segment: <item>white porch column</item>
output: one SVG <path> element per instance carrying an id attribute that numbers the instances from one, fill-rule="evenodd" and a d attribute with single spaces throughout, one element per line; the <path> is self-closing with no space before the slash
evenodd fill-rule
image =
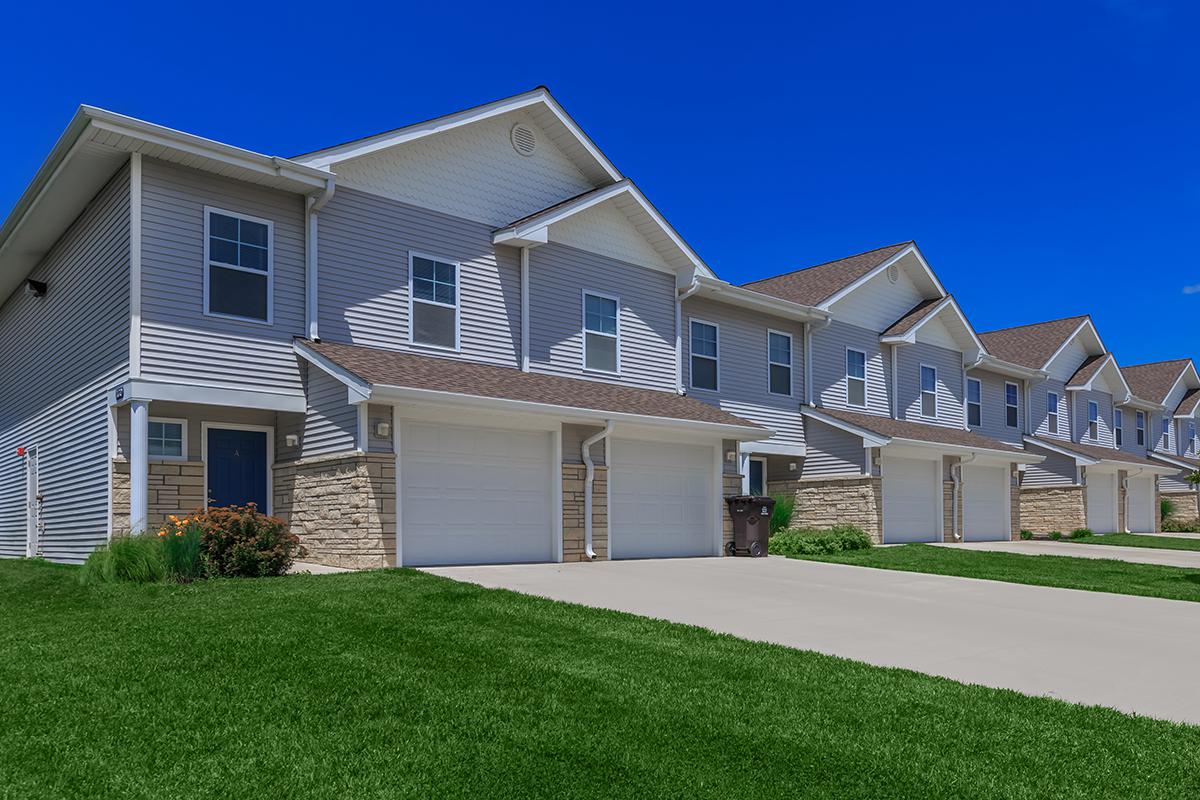
<path id="1" fill-rule="evenodd" d="M 135 534 L 145 532 L 148 515 L 148 423 L 149 401 L 141 400 L 131 400 L 130 408 L 130 532 Z"/>

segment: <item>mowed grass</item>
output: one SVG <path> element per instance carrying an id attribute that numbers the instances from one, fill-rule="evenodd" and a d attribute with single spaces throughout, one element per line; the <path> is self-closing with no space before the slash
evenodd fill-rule
<path id="1" fill-rule="evenodd" d="M 1070 541 L 1086 544 L 1094 544 L 1193 551 L 1200 551 L 1200 538 L 1175 537 L 1144 534 L 1106 534 L 1082 538 Z"/>
<path id="2" fill-rule="evenodd" d="M 1062 555 L 1037 555 L 960 549 L 919 544 L 906 544 L 826 555 L 800 556 L 807 559 L 866 567 L 974 578 L 1044 586 L 1194 601 L 1200 601 L 1200 570 L 1158 565 L 1130 563 L 1118 560 L 1081 558 Z M 1091 539 L 1079 539 L 1071 542 L 1085 542 Z"/>
<path id="3" fill-rule="evenodd" d="M 216 582 L 186 586 L 79 586 L 76 569 L 36 562 L 0 561 L 0 796 L 7 798 L 658 798 L 667 797 L 1006 798 L 1189 797 L 1200 793 L 1200 729 L 1135 717 L 716 635 L 703 630 L 466 585 L 409 570 Z"/>

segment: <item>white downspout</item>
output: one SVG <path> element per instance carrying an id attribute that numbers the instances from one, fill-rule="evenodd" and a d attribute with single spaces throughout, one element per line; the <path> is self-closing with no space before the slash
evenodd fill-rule
<path id="1" fill-rule="evenodd" d="M 593 548 L 593 527 L 592 514 L 593 502 L 592 498 L 593 492 L 595 466 L 590 451 L 592 445 L 607 438 L 613 429 L 613 420 L 606 420 L 604 428 L 599 432 L 584 440 L 581 446 L 581 455 L 586 467 L 584 509 L 585 553 L 588 560 L 595 560 L 596 554 Z"/>
<path id="2" fill-rule="evenodd" d="M 953 537 L 955 541 L 961 541 L 963 537 L 959 527 L 959 514 L 960 498 L 962 483 L 961 473 L 962 467 L 976 460 L 977 454 L 971 454 L 962 458 L 955 464 L 951 465 L 951 475 L 953 483 L 952 498 L 952 525 Z"/>
<path id="3" fill-rule="evenodd" d="M 1123 532 L 1130 533 L 1129 518 L 1129 492 L 1128 490 L 1130 479 L 1138 477 L 1145 471 L 1144 468 L 1138 468 L 1136 472 L 1131 475 L 1127 472 L 1121 484 L 1121 488 L 1124 493 L 1123 503 L 1124 521 Z M 1154 510 L 1155 515 L 1160 512 Z"/>
<path id="4" fill-rule="evenodd" d="M 530 267 L 529 254 L 529 246 L 520 247 L 520 269 L 521 339 L 520 363 L 522 372 L 529 372 L 529 357 L 530 353 L 529 340 L 530 323 L 529 304 L 529 271 Z"/>
<path id="5" fill-rule="evenodd" d="M 318 214 L 333 196 L 336 184 L 334 179 L 331 175 L 326 181 L 325 187 L 320 194 L 307 196 L 306 205 L 305 225 L 306 311 L 307 335 L 310 340 L 319 341 L 318 315 Z"/>
<path id="6" fill-rule="evenodd" d="M 682 317 L 682 302 L 696 292 L 699 288 L 699 282 L 694 279 L 692 283 L 687 289 L 677 293 L 675 308 L 676 360 L 675 368 L 676 376 L 676 390 L 679 395 L 685 395 L 686 391 L 683 381 Z"/>
<path id="7" fill-rule="evenodd" d="M 900 344 L 896 343 L 891 345 L 890 359 L 891 371 L 890 391 L 891 397 L 891 415 L 893 419 L 898 419 L 898 354 Z"/>
<path id="8" fill-rule="evenodd" d="M 806 406 L 815 407 L 815 396 L 813 382 L 812 356 L 813 352 L 813 334 L 831 325 L 832 317 L 827 317 L 821 322 L 815 325 L 809 321 L 804 324 L 804 369 Z"/>

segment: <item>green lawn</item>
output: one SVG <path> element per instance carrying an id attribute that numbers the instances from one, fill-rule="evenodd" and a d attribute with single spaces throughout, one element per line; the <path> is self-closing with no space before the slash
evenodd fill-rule
<path id="1" fill-rule="evenodd" d="M 802 556 L 807 559 L 884 569 L 957 576 L 1035 585 L 1146 596 L 1200 602 L 1200 570 L 1145 564 L 1135 564 L 1117 560 L 1084 558 L 1056 555 L 1026 555 L 1014 553 L 968 550 L 919 544 L 908 544 L 816 556 Z"/>
<path id="2" fill-rule="evenodd" d="M 1180 537 L 1160 536 L 1137 534 L 1107 534 L 1093 536 L 1069 541 L 1081 543 L 1165 549 L 1200 551 L 1200 539 Z"/>
<path id="3" fill-rule="evenodd" d="M 469 586 L 410 571 L 214 582 L 182 587 L 80 587 L 73 567 L 5 560 L 0 571 L 0 798 L 130 798 L 663 797 L 1012 798 L 1185 797 L 1200 794 L 1200 728 L 1181 726 L 740 640 L 677 625 Z"/>

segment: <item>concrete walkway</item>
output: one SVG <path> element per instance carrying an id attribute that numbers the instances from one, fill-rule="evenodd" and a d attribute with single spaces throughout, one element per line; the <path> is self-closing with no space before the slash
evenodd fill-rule
<path id="1" fill-rule="evenodd" d="M 355 571 L 350 569 L 330 566 L 315 563 L 303 562 L 294 562 L 288 570 L 287 574 L 302 574 L 306 573 L 315 574 L 337 574 Z"/>
<path id="2" fill-rule="evenodd" d="M 1163 718 L 1200 724 L 1200 691 L 1196 691 L 1200 657 L 1200 603 L 1195 603 L 874 569 L 773 557 L 765 559 L 719 558 L 603 562 L 595 563 L 429 568 L 428 572 L 464 581 L 699 626 L 741 637 L 841 656 L 883 666 L 903 667 L 949 678 Z"/>
<path id="3" fill-rule="evenodd" d="M 1068 556 L 1095 559 L 1113 559 L 1133 563 L 1151 564 L 1200 569 L 1200 551 L 1191 551 L 1095 544 L 1084 544 L 1065 540 L 1061 541 L 1030 540 L 1026 541 L 1002 542 L 937 543 L 933 545 L 969 550 L 1007 552 L 1028 555 Z"/>

